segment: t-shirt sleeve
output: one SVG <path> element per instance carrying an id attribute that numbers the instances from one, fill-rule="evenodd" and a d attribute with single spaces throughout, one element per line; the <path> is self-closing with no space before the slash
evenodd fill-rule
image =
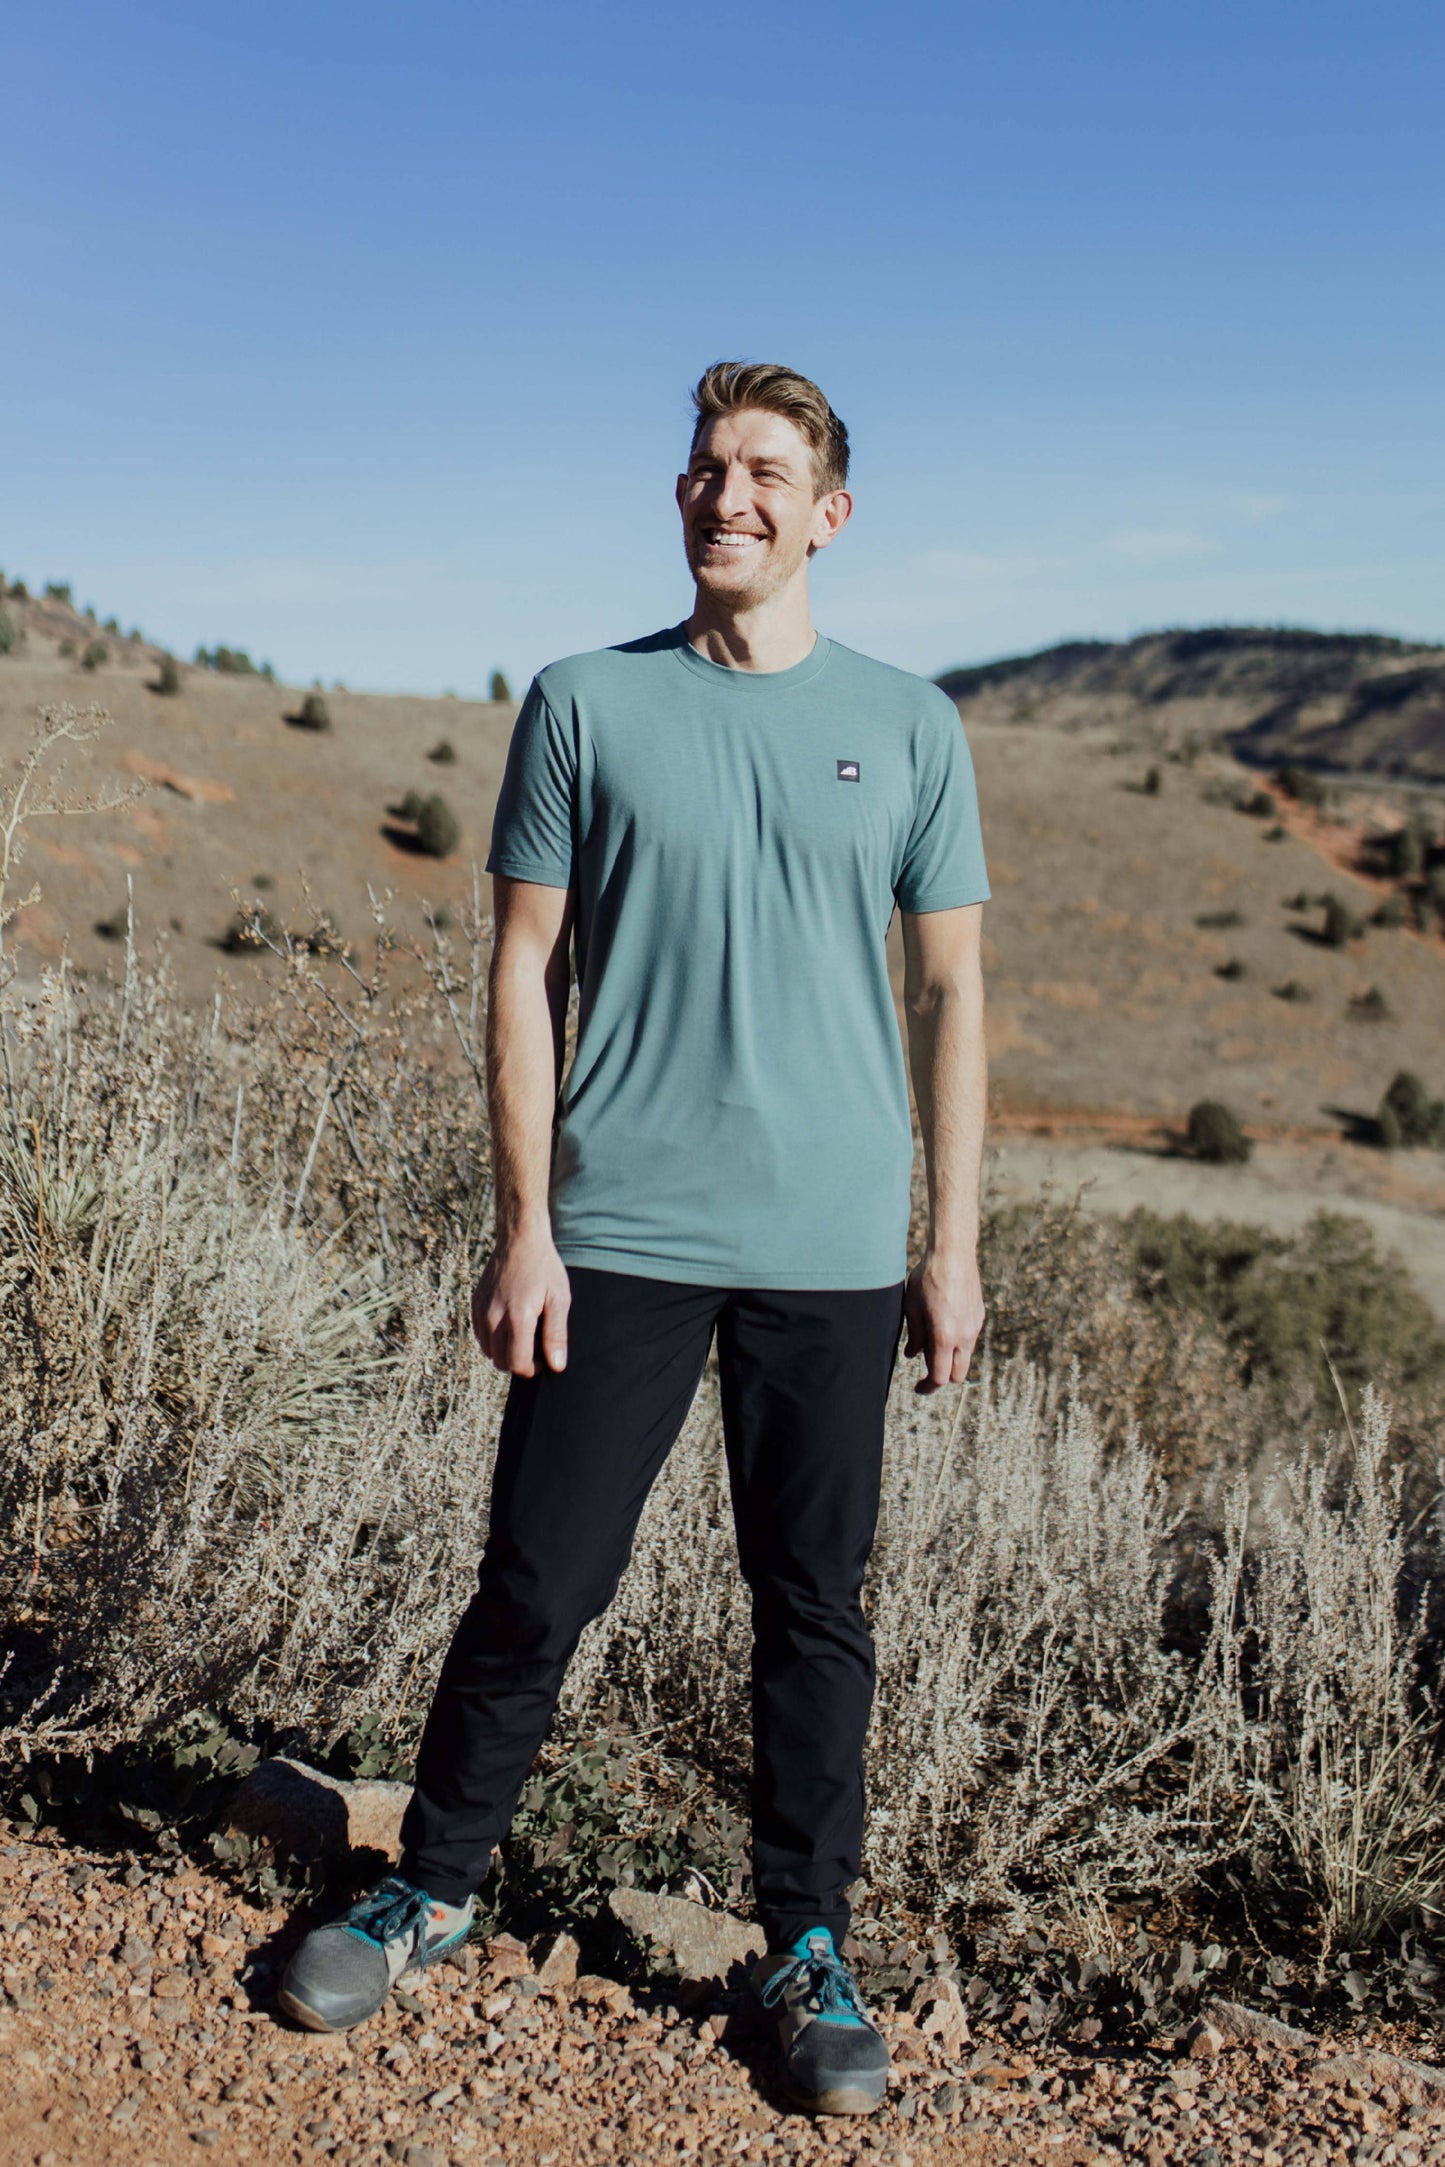
<path id="1" fill-rule="evenodd" d="M 985 861 L 973 764 L 964 728 L 951 702 L 933 734 L 932 756 L 921 761 L 919 798 L 895 888 L 896 901 L 904 912 L 917 913 L 946 909 L 988 900 L 991 894 Z"/>
<path id="2" fill-rule="evenodd" d="M 511 736 L 503 781 L 496 808 L 486 871 L 510 878 L 560 887 L 572 886 L 575 880 L 573 811 L 576 781 L 576 761 L 574 743 L 557 719 L 537 679 L 532 680 Z"/>

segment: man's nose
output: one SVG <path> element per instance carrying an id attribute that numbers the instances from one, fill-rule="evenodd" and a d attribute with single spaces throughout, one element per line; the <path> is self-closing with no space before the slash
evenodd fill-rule
<path id="1" fill-rule="evenodd" d="M 750 478 L 746 469 L 738 465 L 729 465 L 724 471 L 719 481 L 716 502 L 716 511 L 719 518 L 726 519 L 738 516 L 747 510 L 750 504 Z"/>

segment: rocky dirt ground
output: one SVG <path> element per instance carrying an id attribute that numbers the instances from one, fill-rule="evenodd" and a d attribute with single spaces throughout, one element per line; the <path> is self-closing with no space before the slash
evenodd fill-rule
<path id="1" fill-rule="evenodd" d="M 1413 2167 L 1445 2160 L 1445 2080 L 1402 2062 L 1330 2059 L 1327 2044 L 1234 2041 L 1207 2027 L 1144 2051 L 1068 2045 L 1026 2052 L 972 2030 L 957 2001 L 926 1987 L 888 2026 L 895 2070 L 886 2106 L 872 2119 L 817 2121 L 789 2109 L 779 2092 L 771 2039 L 751 2026 L 739 1995 L 672 1988 L 634 1994 L 615 1980 L 573 1976 L 565 1947 L 551 1958 L 501 1936 L 412 1978 L 373 2022 L 344 2037 L 315 2036 L 290 2027 L 274 2013 L 274 1983 L 301 1927 L 282 1907 L 238 1899 L 226 1882 L 179 1857 L 102 1853 L 0 1827 L 0 2164 L 49 2167 L 84 2159 L 115 2167 L 163 2167 L 204 2156 L 216 2162 L 402 2162 L 411 2167 L 566 2167 L 575 2163 L 816 2159 L 924 2167 L 924 2163 L 1139 2160 L 1150 2167 L 1347 2160 Z"/>

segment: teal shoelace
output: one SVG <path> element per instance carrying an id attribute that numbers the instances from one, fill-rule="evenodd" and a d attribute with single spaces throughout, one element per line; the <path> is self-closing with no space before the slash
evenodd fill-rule
<path id="1" fill-rule="evenodd" d="M 431 1900 L 426 1891 L 414 1887 L 399 1876 L 393 1876 L 381 1883 L 375 1891 L 352 1907 L 346 1922 L 350 1929 L 381 1945 L 403 1936 L 415 1927 L 422 1927 L 417 1951 L 424 1965 L 429 1954 L 424 1928 Z"/>
<path id="2" fill-rule="evenodd" d="M 809 1947 L 808 1954 L 799 1954 L 765 1980 L 761 1994 L 762 2005 L 770 2009 L 777 2007 L 792 1986 L 807 1976 L 806 2003 L 817 2018 L 837 2022 L 870 2024 L 850 1969 L 821 1937 Z"/>

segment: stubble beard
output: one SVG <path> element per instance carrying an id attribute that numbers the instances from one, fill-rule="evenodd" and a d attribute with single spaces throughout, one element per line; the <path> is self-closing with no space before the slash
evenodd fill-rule
<path id="1" fill-rule="evenodd" d="M 690 532 L 684 536 L 685 554 L 689 570 L 700 594 L 736 615 L 761 606 L 790 581 L 807 558 L 806 544 L 798 550 L 792 563 L 781 560 L 774 549 L 746 582 L 738 583 L 731 579 L 713 581 L 709 567 L 699 565 Z"/>

